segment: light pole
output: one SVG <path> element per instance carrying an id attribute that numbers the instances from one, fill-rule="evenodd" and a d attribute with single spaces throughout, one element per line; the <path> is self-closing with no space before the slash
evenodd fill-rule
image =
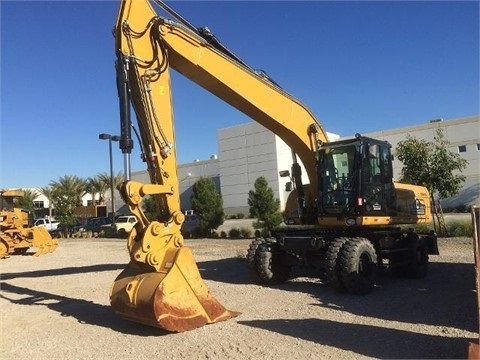
<path id="1" fill-rule="evenodd" d="M 111 195 L 112 217 L 112 227 L 114 227 L 115 221 L 114 195 L 113 173 L 112 149 L 112 141 L 118 141 L 120 140 L 120 136 L 112 135 L 106 133 L 103 133 L 99 134 L 99 139 L 104 140 L 109 140 L 109 152 L 110 174 L 110 185 Z M 94 198 L 93 201 L 94 203 Z"/>

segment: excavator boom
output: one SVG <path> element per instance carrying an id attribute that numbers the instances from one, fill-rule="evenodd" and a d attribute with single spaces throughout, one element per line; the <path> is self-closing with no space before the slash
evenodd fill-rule
<path id="1" fill-rule="evenodd" d="M 170 80 L 170 68 L 174 69 L 277 134 L 291 146 L 295 161 L 297 154 L 307 170 L 311 187 L 316 188 L 315 151 L 319 144 L 327 140 L 325 130 L 306 107 L 265 76 L 256 72 L 225 48 L 207 31 L 198 31 L 162 2 L 155 2 L 181 22 L 177 22 L 158 16 L 147 0 L 123 0 L 121 5 L 115 28 L 117 59 L 117 83 L 120 107 L 121 131 L 120 147 L 125 155 L 126 180 L 120 189 L 123 199 L 139 220 L 127 243 L 131 258 L 127 267 L 116 279 L 111 292 L 111 305 L 119 315 L 132 320 L 174 331 L 183 331 L 236 316 L 238 313 L 227 310 L 211 295 L 202 279 L 190 250 L 184 246 L 180 229 L 184 219 L 180 204 Z M 145 184 L 130 181 L 129 158 L 133 145 L 131 134 L 132 125 L 130 111 L 132 106 L 137 119 L 142 156 L 146 163 L 151 183 Z M 141 199 L 148 195 L 155 197 L 159 213 L 157 221 L 149 221 L 141 209 Z M 310 195 L 307 206 L 314 207 L 314 196 Z M 302 176 L 297 173 L 298 183 Z"/>
<path id="2" fill-rule="evenodd" d="M 116 279 L 111 292 L 111 303 L 115 311 L 125 318 L 174 331 L 183 331 L 236 316 L 237 312 L 227 310 L 211 295 L 201 277 L 191 251 L 184 244 L 180 230 L 185 217 L 181 210 L 177 169 L 174 122 L 169 70 L 175 70 L 279 136 L 292 150 L 292 177 L 294 188 L 287 201 L 286 214 L 299 210 L 292 221 L 311 227 L 299 232 L 293 228 L 269 238 L 254 242 L 249 252 L 262 259 L 271 259 L 271 263 L 259 260 L 255 264 L 261 280 L 269 284 L 286 280 L 290 267 L 296 263 L 326 266 L 333 280 L 339 280 L 338 265 L 342 256 L 355 272 L 360 261 L 374 263 L 380 250 L 379 260 L 390 259 L 391 265 L 409 272 L 423 277 L 428 256 L 425 244 L 436 245 L 436 236 L 432 233 L 421 238 L 412 232 L 403 233 L 397 225 L 429 222 L 429 192 L 422 186 L 393 184 L 390 144 L 358 135 L 355 139 L 328 143 L 327 134 L 320 123 L 306 106 L 282 89 L 264 73 L 256 71 L 222 45 L 208 29 L 196 29 L 161 1 L 153 0 L 176 21 L 159 16 L 147 0 L 122 0 L 115 28 L 117 81 L 120 108 L 121 148 L 125 156 L 126 180 L 120 188 L 121 195 L 138 221 L 128 240 L 128 247 L 131 259 L 127 267 Z M 130 108 L 133 108 L 139 129 L 138 140 L 150 178 L 149 185 L 130 181 L 129 157 L 133 146 Z M 345 288 L 354 293 L 363 294 L 373 289 L 375 264 L 357 277 L 350 276 L 349 267 L 344 266 Z M 151 196 L 157 201 L 158 218 L 151 222 L 142 211 L 141 202 L 144 196 Z M 309 184 L 302 184 L 300 160 L 308 176 Z M 359 253 L 360 259 L 350 256 L 348 252 Z M 285 265 L 278 275 L 279 264 Z M 345 247 L 345 255 L 339 252 Z"/>

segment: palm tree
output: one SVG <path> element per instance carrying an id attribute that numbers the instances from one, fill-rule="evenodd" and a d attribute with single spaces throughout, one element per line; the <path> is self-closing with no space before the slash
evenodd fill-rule
<path id="1" fill-rule="evenodd" d="M 124 176 L 123 172 L 118 172 L 117 175 L 114 176 L 114 187 L 118 189 L 118 188 L 124 181 Z"/>
<path id="2" fill-rule="evenodd" d="M 75 223 L 75 211 L 78 206 L 82 204 L 82 196 L 86 193 L 87 181 L 77 176 L 71 175 L 64 175 L 66 176 L 60 177 L 58 181 L 51 181 L 50 186 L 52 189 L 52 194 L 54 205 L 56 209 L 56 215 L 66 233 Z"/>
<path id="3" fill-rule="evenodd" d="M 82 205 L 82 198 L 86 193 L 87 185 L 87 181 L 84 179 L 74 175 L 64 175 L 66 176 L 60 177 L 58 181 L 51 181 L 50 186 L 55 190 L 61 191 L 62 195 L 65 196 L 74 197 L 76 202 L 76 206 Z"/>
<path id="4" fill-rule="evenodd" d="M 34 202 L 37 197 L 39 196 L 39 194 L 36 190 L 28 189 L 22 189 L 23 193 L 23 197 L 21 197 L 18 201 L 18 206 L 26 210 L 27 210 L 33 214 L 35 210 Z"/>
<path id="5" fill-rule="evenodd" d="M 96 203 L 95 199 L 97 194 L 101 193 L 104 187 L 104 185 L 102 181 L 101 182 L 97 175 L 94 177 L 89 177 L 87 180 L 87 184 L 86 189 L 87 193 L 91 194 L 92 200 L 93 207 Z"/>
<path id="6" fill-rule="evenodd" d="M 39 190 L 39 192 L 45 196 L 48 199 L 49 203 L 49 215 L 50 219 L 52 217 L 53 201 L 54 200 L 53 195 L 53 189 L 50 187 L 41 187 Z"/>
<path id="7" fill-rule="evenodd" d="M 105 194 L 108 189 L 110 189 L 111 183 L 110 184 L 111 179 L 109 174 L 105 173 L 101 173 L 97 175 L 97 177 L 101 183 L 102 182 L 104 186 L 103 191 L 100 195 L 102 202 L 105 202 Z M 113 177 L 113 184 L 114 188 L 118 188 L 119 184 L 120 186 L 124 180 L 123 172 L 119 172 L 118 174 Z"/>

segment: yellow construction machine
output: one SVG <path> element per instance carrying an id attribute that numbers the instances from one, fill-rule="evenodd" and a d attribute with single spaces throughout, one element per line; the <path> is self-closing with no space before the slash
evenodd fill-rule
<path id="1" fill-rule="evenodd" d="M 438 253 L 435 233 L 419 234 L 405 226 L 431 222 L 429 195 L 425 187 L 393 183 L 391 145 L 385 142 L 358 135 L 352 139 L 330 142 L 321 124 L 306 106 L 283 90 L 263 72 L 256 71 L 231 52 L 208 30 L 195 28 L 163 2 L 154 1 L 169 18 L 159 16 L 148 0 L 123 0 L 114 30 L 117 56 L 116 66 L 120 111 L 121 149 L 124 155 L 126 178 L 120 189 L 122 197 L 139 220 L 128 239 L 130 263 L 115 281 L 111 291 L 111 304 L 117 314 L 131 320 L 173 331 L 183 331 L 236 316 L 236 312 L 226 310 L 209 292 L 201 277 L 191 252 L 185 245 L 180 229 L 185 218 L 180 206 L 170 74 L 172 68 L 278 135 L 292 150 L 293 168 L 281 172 L 280 176 L 288 176 L 290 195 L 286 205 L 285 220 L 290 225 L 266 238 L 255 239 L 248 250 L 248 258 L 263 284 L 276 284 L 288 280 L 293 266 L 313 267 L 324 271 L 330 284 L 337 289 L 356 294 L 366 294 L 373 289 L 377 268 L 391 268 L 395 273 L 411 277 L 424 277 L 428 271 L 428 254 Z M 130 181 L 130 155 L 133 147 L 132 127 L 136 133 L 151 182 L 147 184 Z M 142 197 L 149 195 L 156 199 L 160 217 L 155 221 L 149 221 L 140 207 Z M 133 106 L 139 131 L 132 124 L 130 111 Z M 302 166 L 308 177 L 308 183 L 303 183 Z"/>
<path id="2" fill-rule="evenodd" d="M 20 190 L 7 190 L 1 192 L 2 202 L 2 208 L 0 212 L 0 258 L 5 258 L 13 254 L 25 254 L 31 247 L 36 248 L 36 252 L 32 255 L 37 256 L 53 252 L 58 245 L 58 241 L 52 238 L 49 233 L 45 228 L 32 226 L 28 212 L 20 208 L 15 207 L 16 200 L 24 196 L 24 192 Z"/>

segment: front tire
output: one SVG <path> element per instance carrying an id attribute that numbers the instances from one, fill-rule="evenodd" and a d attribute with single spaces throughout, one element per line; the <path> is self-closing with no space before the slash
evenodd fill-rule
<path id="1" fill-rule="evenodd" d="M 325 273 L 329 284 L 333 289 L 340 292 L 344 292 L 346 290 L 341 277 L 341 261 L 340 254 L 343 246 L 347 242 L 348 238 L 335 238 L 329 245 L 327 249 L 325 257 L 326 257 Z"/>
<path id="2" fill-rule="evenodd" d="M 375 249 L 370 241 L 365 238 L 351 238 L 343 245 L 341 252 L 341 277 L 346 290 L 350 293 L 358 295 L 365 295 L 369 293 L 373 290 L 375 282 L 377 270 L 377 258 Z"/>
<path id="3" fill-rule="evenodd" d="M 265 243 L 265 239 L 260 237 L 257 237 L 251 242 L 247 251 L 246 258 L 246 259 L 250 266 L 254 266 L 255 259 L 255 255 L 258 247 L 260 244 Z"/>
<path id="4" fill-rule="evenodd" d="M 291 266 L 286 261 L 284 252 L 277 248 L 275 244 L 265 242 L 258 245 L 255 255 L 255 263 L 254 263 L 257 276 L 262 283 L 270 285 L 280 284 L 285 282 L 290 278 L 291 272 Z"/>

